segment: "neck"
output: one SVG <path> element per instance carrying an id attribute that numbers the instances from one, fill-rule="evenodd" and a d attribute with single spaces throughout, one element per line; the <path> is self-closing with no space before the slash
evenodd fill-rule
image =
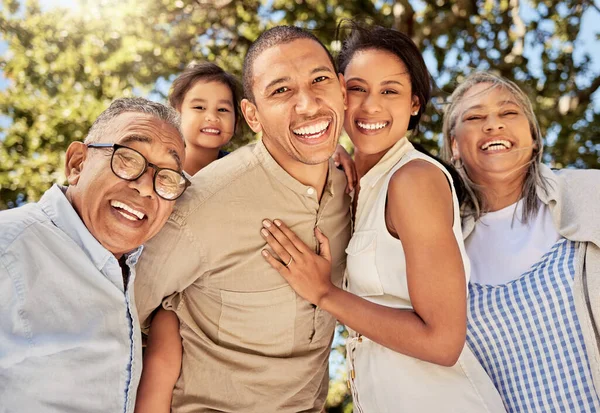
<path id="1" fill-rule="evenodd" d="M 501 178 L 495 177 L 482 177 L 475 182 L 481 186 L 486 205 L 487 210 L 491 212 L 500 210 L 517 202 L 521 197 L 526 175 L 524 174 L 510 176 Z"/>
<path id="2" fill-rule="evenodd" d="M 194 176 L 197 172 L 216 160 L 218 156 L 220 148 L 207 148 L 191 145 L 186 148 L 186 159 L 184 165 L 184 171 L 190 175 Z"/>
<path id="3" fill-rule="evenodd" d="M 270 143 L 263 139 L 263 143 L 267 150 L 279 165 L 292 177 L 304 185 L 312 187 L 317 191 L 317 199 L 320 200 L 327 180 L 329 165 L 329 159 L 317 164 L 306 164 L 296 160 L 292 161 L 286 160 L 285 164 L 279 160 L 277 154 L 278 152 L 271 147 Z"/>
<path id="4" fill-rule="evenodd" d="M 389 149 L 375 154 L 366 154 L 361 152 L 355 148 L 355 165 L 359 180 L 365 175 L 382 159 Z"/>

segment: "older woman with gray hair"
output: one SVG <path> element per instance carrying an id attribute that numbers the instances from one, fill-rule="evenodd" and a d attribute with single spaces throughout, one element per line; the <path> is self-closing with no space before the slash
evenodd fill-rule
<path id="1" fill-rule="evenodd" d="M 600 209 L 600 170 L 552 170 L 542 163 L 543 145 L 540 129 L 528 97 L 514 82 L 485 72 L 477 72 L 466 78 L 453 93 L 445 113 L 443 156 L 457 167 L 467 184 L 468 194 L 461 211 L 466 250 L 473 266 L 469 287 L 467 344 L 492 379 L 509 412 L 544 411 L 595 412 L 600 410 L 600 335 L 600 220 L 594 210 Z"/>

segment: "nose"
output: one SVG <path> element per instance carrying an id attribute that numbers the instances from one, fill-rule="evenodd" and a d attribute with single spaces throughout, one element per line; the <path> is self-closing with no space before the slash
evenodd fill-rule
<path id="1" fill-rule="evenodd" d="M 380 102 L 380 94 L 371 93 L 366 96 L 361 105 L 363 110 L 368 114 L 374 114 L 380 112 L 382 108 Z"/>
<path id="2" fill-rule="evenodd" d="M 298 92 L 296 107 L 297 114 L 307 116 L 311 116 L 317 114 L 320 108 L 319 100 L 315 94 L 315 93 L 310 90 L 302 89 Z"/>
<path id="3" fill-rule="evenodd" d="M 503 130 L 505 127 L 504 123 L 501 118 L 495 115 L 490 115 L 486 117 L 486 121 L 483 126 L 485 132 L 492 132 L 496 130 Z"/>
<path id="4" fill-rule="evenodd" d="M 137 179 L 133 181 L 129 181 L 129 186 L 140 194 L 140 196 L 153 198 L 155 196 L 154 189 L 154 183 L 153 183 L 155 171 L 153 167 L 148 167 L 144 173 Z"/>
<path id="5" fill-rule="evenodd" d="M 205 120 L 208 122 L 216 122 L 220 120 L 220 119 L 217 114 L 213 111 L 207 111 L 205 115 Z"/>

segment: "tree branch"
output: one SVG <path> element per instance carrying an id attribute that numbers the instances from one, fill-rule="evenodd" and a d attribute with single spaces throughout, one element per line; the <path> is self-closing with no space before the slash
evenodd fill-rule
<path id="1" fill-rule="evenodd" d="M 393 28 L 399 31 L 403 32 L 412 38 L 414 35 L 414 16 L 415 12 L 412 6 L 408 0 L 397 0 L 392 7 L 392 10 L 394 18 Z"/>
<path id="2" fill-rule="evenodd" d="M 579 100 L 579 104 L 582 104 L 586 106 L 591 102 L 591 95 L 595 92 L 600 88 L 600 75 L 593 80 L 590 86 L 582 90 L 577 93 L 577 97 Z"/>

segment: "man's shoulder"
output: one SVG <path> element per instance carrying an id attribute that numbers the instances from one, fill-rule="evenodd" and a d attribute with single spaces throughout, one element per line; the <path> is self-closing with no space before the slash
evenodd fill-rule
<path id="1" fill-rule="evenodd" d="M 249 144 L 212 163 L 191 178 L 192 185 L 188 189 L 177 202 L 174 209 L 173 216 L 180 216 L 184 217 L 192 213 L 215 196 L 226 190 L 234 193 L 236 186 L 243 187 L 247 179 L 255 179 L 255 172 L 259 170 L 260 162 L 255 153 L 255 148 L 256 144 Z"/>
<path id="2" fill-rule="evenodd" d="M 0 211 L 0 254 L 4 253 L 4 251 L 25 233 L 31 226 L 39 223 L 50 222 L 49 218 L 41 209 L 37 203 L 32 203 L 20 207 L 3 211 Z"/>

